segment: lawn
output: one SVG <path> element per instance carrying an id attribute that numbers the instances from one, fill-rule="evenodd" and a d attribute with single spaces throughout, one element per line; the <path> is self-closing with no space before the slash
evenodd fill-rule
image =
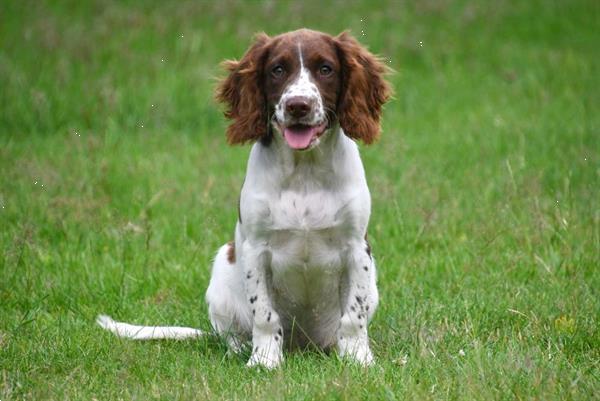
<path id="1" fill-rule="evenodd" d="M 189 400 L 324 400 L 403 399 L 426 400 L 600 400 L 600 7 L 597 1 L 330 1 L 196 1 L 5 1 L 0 4 L 0 400 Z M 349 29 L 397 72 L 390 77 L 396 97 L 385 108 L 382 140 L 361 150 L 374 202 L 369 235 L 379 268 L 380 307 L 369 329 L 378 365 L 367 370 L 314 350 L 288 353 L 283 367 L 271 372 L 245 368 L 246 356 L 227 358 L 225 345 L 213 336 L 188 342 L 130 342 L 106 334 L 93 323 L 98 312 L 141 324 L 163 323 L 209 329 L 204 295 L 217 246 L 231 239 L 249 147 L 228 147 L 225 143 L 225 121 L 211 94 L 223 59 L 240 57 L 258 30 L 273 34 L 305 26 L 334 33 Z"/>

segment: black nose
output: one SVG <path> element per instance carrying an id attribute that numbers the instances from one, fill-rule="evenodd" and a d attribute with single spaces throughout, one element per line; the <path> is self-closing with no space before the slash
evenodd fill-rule
<path id="1" fill-rule="evenodd" d="M 290 115 L 295 118 L 300 118 L 306 116 L 310 112 L 311 108 L 311 104 L 307 98 L 303 97 L 296 96 L 291 98 L 287 100 L 285 108 L 286 108 L 286 112 Z"/>

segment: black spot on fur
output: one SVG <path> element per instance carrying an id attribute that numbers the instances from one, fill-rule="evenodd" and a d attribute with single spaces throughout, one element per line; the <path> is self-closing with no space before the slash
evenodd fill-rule
<path id="1" fill-rule="evenodd" d="M 355 312 L 356 310 L 354 306 L 352 306 L 350 307 L 351 311 Z"/>
<path id="2" fill-rule="evenodd" d="M 368 267 L 368 266 L 364 266 L 363 268 L 366 272 L 367 271 L 369 270 Z"/>
<path id="3" fill-rule="evenodd" d="M 279 341 L 279 336 L 275 335 L 277 336 L 274 336 L 275 341 Z"/>
<path id="4" fill-rule="evenodd" d="M 269 312 L 267 317 L 267 321 L 270 322 L 271 318 L 271 312 Z"/>
<path id="5" fill-rule="evenodd" d="M 255 309 L 253 309 L 252 312 L 253 316 L 255 316 Z"/>
<path id="6" fill-rule="evenodd" d="M 277 335 L 278 333 L 281 337 L 283 333 L 282 334 L 282 330 L 280 327 L 277 331 Z"/>
<path id="7" fill-rule="evenodd" d="M 362 329 L 363 327 L 363 325 L 359 325 L 359 328 Z"/>
<path id="8" fill-rule="evenodd" d="M 252 297 L 249 300 L 252 305 L 256 300 L 257 300 L 258 296 L 256 295 Z"/>
<path id="9" fill-rule="evenodd" d="M 252 273 L 250 272 L 248 272 L 246 276 L 247 279 L 250 279 L 252 277 Z"/>
<path id="10" fill-rule="evenodd" d="M 355 298 L 359 305 L 362 305 L 363 304 L 363 300 L 360 296 L 356 296 Z"/>

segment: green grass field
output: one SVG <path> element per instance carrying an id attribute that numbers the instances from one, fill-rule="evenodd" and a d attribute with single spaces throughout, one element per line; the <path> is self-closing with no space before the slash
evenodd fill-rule
<path id="1" fill-rule="evenodd" d="M 417 2 L 337 1 L 197 2 L 27 1 L 5 0 L 0 8 L 0 400 L 190 400 L 326 400 L 402 399 L 427 400 L 600 400 L 600 5 L 594 1 L 425 1 Z M 98 312 L 142 324 L 174 324 L 209 329 L 204 298 L 211 260 L 219 245 L 231 239 L 249 147 L 226 147 L 224 133 L 226 123 L 211 96 L 221 59 L 240 57 L 257 30 L 273 34 L 305 26 L 337 34 L 347 28 L 398 71 L 390 78 L 397 94 L 386 107 L 382 140 L 361 150 L 374 201 L 369 236 L 378 262 L 381 305 L 369 329 L 378 365 L 366 370 L 314 350 L 286 354 L 285 366 L 273 372 L 246 369 L 244 357 L 227 358 L 225 345 L 214 337 L 185 342 L 132 342 L 113 337 L 93 324 Z"/>

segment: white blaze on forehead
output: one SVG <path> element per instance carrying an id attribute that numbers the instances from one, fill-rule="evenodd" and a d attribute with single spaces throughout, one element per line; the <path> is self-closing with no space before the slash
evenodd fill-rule
<path id="1" fill-rule="evenodd" d="M 297 44 L 298 50 L 298 55 L 300 63 L 300 71 L 298 77 L 294 83 L 289 87 L 290 92 L 292 92 L 292 96 L 305 96 L 308 98 L 314 97 L 313 91 L 316 91 L 316 85 L 310 81 L 310 74 L 308 70 L 304 67 L 302 51 L 301 44 L 299 43 Z"/>
<path id="2" fill-rule="evenodd" d="M 297 42 L 298 56 L 300 63 L 300 70 L 297 77 L 284 91 L 275 108 L 275 116 L 278 122 L 284 124 L 289 117 L 285 114 L 285 105 L 290 98 L 297 97 L 305 98 L 311 105 L 311 111 L 302 123 L 310 125 L 315 125 L 323 122 L 325 113 L 324 112 L 322 98 L 316 85 L 311 79 L 310 72 L 304 65 L 301 43 Z"/>
<path id="3" fill-rule="evenodd" d="M 297 43 L 299 58 L 301 67 L 301 71 L 304 70 L 304 67 L 302 53 L 301 46 L 300 42 Z"/>

